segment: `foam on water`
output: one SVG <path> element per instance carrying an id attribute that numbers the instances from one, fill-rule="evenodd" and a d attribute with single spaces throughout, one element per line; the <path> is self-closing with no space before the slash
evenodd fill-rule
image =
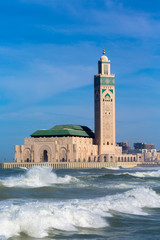
<path id="1" fill-rule="evenodd" d="M 160 206 L 160 197 L 156 192 L 149 188 L 145 187 L 137 187 L 122 194 L 118 194 L 107 198 L 107 207 L 111 210 L 117 211 L 119 212 L 137 215 L 148 215 L 148 213 L 143 209 L 146 208 L 159 208 Z"/>
<path id="2" fill-rule="evenodd" d="M 105 169 L 112 170 L 117 170 L 128 169 L 128 168 L 120 166 L 115 166 L 117 167 L 104 167 Z"/>
<path id="3" fill-rule="evenodd" d="M 1 203 L 0 210 L 0 226 L 3 226 L 3 228 L 0 228 L 0 236 L 4 236 L 7 238 L 21 234 L 19 233 L 24 233 L 32 237 L 42 238 L 48 235 L 48 230 L 52 229 L 56 229 L 66 231 L 78 231 L 77 227 L 95 228 L 99 228 L 107 226 L 106 220 L 102 219 L 99 213 L 94 213 L 89 209 L 80 205 L 79 201 L 68 202 L 67 203 L 63 202 L 59 203 L 39 202 L 31 202 L 16 206 L 12 203 Z"/>
<path id="4" fill-rule="evenodd" d="M 160 176 L 160 170 L 156 171 L 146 171 L 144 172 L 140 171 L 133 173 L 129 173 L 131 172 L 123 173 L 126 174 L 136 177 L 141 177 L 139 178 L 146 177 L 152 177 L 159 178 Z"/>
<path id="5" fill-rule="evenodd" d="M 135 188 L 135 183 L 133 184 L 130 183 L 130 184 L 123 182 L 125 183 L 115 184 L 109 184 L 106 186 L 101 186 L 104 188 L 105 187 L 109 189 L 128 189 Z"/>
<path id="6" fill-rule="evenodd" d="M 105 169 L 112 170 L 120 170 L 121 168 L 117 166 L 118 167 L 104 167 Z"/>
<path id="7" fill-rule="evenodd" d="M 81 230 L 78 228 L 101 228 L 109 226 L 106 219 L 108 217 L 112 217 L 111 212 L 115 211 L 118 212 L 130 214 L 147 215 L 147 211 L 143 208 L 160 208 L 160 196 L 156 192 L 149 188 L 140 187 L 127 191 L 124 193 L 112 195 L 100 198 L 84 200 L 71 200 L 58 202 L 50 201 L 22 201 L 16 202 L 9 200 L 0 202 L 0 226 L 4 226 L 0 228 L 0 238 L 4 237 L 7 238 L 21 234 L 19 233 L 24 233 L 32 237 L 42 238 L 48 235 L 48 231 L 54 231 L 54 229 L 65 231 L 75 231 L 79 232 Z"/>
<path id="8" fill-rule="evenodd" d="M 76 182 L 79 180 L 77 178 L 67 175 L 66 175 L 63 177 L 59 177 L 55 174 L 57 173 L 52 172 L 52 168 L 46 167 L 34 167 L 30 169 L 29 169 L 24 173 L 15 177 L 8 177 L 0 181 L 0 183 L 7 187 L 27 187 L 31 188 L 40 187 L 50 186 L 54 184 L 67 184 L 71 183 Z"/>

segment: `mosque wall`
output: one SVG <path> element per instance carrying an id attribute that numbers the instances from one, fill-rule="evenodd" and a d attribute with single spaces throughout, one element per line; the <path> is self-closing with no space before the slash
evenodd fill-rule
<path id="1" fill-rule="evenodd" d="M 93 139 L 91 138 L 75 137 L 54 137 L 48 138 L 42 137 L 44 138 L 25 138 L 24 145 L 16 145 L 15 148 L 15 162 L 50 162 L 83 162 L 98 161 L 98 146 L 94 145 L 93 144 Z"/>
<path id="2" fill-rule="evenodd" d="M 70 162 L 117 162 L 121 163 L 126 162 L 140 162 L 144 159 L 141 154 L 122 154 L 121 147 L 116 147 L 116 154 L 104 154 L 98 155 L 98 145 L 93 145 L 93 138 L 73 137 L 56 137 L 46 138 L 25 138 L 24 145 L 15 145 L 15 162 L 20 163 L 28 163 L 26 162 L 35 163 L 43 163 Z"/>

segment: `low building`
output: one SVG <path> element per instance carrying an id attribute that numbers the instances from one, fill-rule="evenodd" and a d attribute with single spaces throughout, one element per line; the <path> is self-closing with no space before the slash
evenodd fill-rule
<path id="1" fill-rule="evenodd" d="M 144 162 L 153 161 L 159 160 L 158 159 L 158 153 L 156 149 L 142 149 L 142 155 Z"/>
<path id="2" fill-rule="evenodd" d="M 97 161 L 98 153 L 98 146 L 93 144 L 94 134 L 91 129 L 85 126 L 75 125 L 58 125 L 48 130 L 39 130 L 31 134 L 31 138 L 25 138 L 24 145 L 15 145 L 15 162 L 71 162 L 69 161 L 76 162 Z"/>

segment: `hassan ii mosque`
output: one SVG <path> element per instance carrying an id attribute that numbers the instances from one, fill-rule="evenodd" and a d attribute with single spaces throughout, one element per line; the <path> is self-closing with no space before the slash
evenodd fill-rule
<path id="1" fill-rule="evenodd" d="M 103 50 L 103 55 L 98 62 L 98 73 L 94 77 L 94 103 L 95 125 L 95 133 L 86 126 L 74 125 L 57 125 L 48 130 L 44 129 L 35 131 L 30 137 L 24 139 L 24 145 L 15 145 L 15 162 L 19 163 L 23 163 L 27 162 L 34 163 L 51 162 L 49 163 L 62 162 L 141 162 L 141 154 L 122 154 L 122 147 L 116 146 L 115 125 L 115 75 L 110 73 L 110 61 L 105 54 L 105 50 Z"/>

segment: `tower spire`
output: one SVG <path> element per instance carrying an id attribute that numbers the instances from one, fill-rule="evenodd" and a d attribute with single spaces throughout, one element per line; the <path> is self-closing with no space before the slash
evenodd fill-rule
<path id="1" fill-rule="evenodd" d="M 103 55 L 105 55 L 105 48 L 103 48 Z"/>

